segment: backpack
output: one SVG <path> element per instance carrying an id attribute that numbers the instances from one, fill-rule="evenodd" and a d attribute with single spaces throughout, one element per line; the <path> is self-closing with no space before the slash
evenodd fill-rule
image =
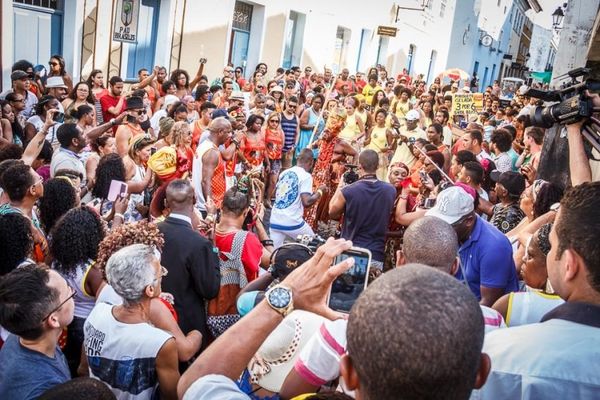
<path id="1" fill-rule="evenodd" d="M 241 318 L 237 310 L 237 296 L 242 288 L 246 286 L 248 282 L 244 267 L 241 258 L 248 231 L 241 230 L 236 232 L 232 243 L 231 252 L 220 252 L 220 256 L 225 256 L 225 261 L 219 256 L 219 266 L 221 278 L 219 293 L 216 298 L 207 302 L 207 325 L 212 335 L 216 338 Z"/>

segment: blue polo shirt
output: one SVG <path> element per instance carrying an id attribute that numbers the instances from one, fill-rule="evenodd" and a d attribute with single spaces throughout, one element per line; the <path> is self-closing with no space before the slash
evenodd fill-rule
<path id="1" fill-rule="evenodd" d="M 508 238 L 491 224 L 477 216 L 474 228 L 468 240 L 460 246 L 459 253 L 461 268 L 457 273 L 457 278 L 463 279 L 461 269 L 465 271 L 466 279 L 470 289 L 477 298 L 481 300 L 480 286 L 504 289 L 505 293 L 518 291 L 518 281 L 513 256 L 512 247 Z"/>

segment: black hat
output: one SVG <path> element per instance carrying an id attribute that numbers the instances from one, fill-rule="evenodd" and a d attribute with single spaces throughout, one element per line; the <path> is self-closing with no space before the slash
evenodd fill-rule
<path id="1" fill-rule="evenodd" d="M 271 268 L 273 276 L 277 278 L 282 279 L 295 269 L 312 257 L 313 253 L 307 246 L 299 243 L 287 243 L 278 248 L 272 253 L 271 260 L 272 265 Z"/>
<path id="2" fill-rule="evenodd" d="M 525 178 L 520 174 L 516 172 L 508 171 L 501 173 L 497 170 L 495 170 L 490 173 L 490 177 L 493 181 L 501 184 L 508 192 L 510 196 L 519 198 L 525 189 L 526 183 Z"/>
<path id="3" fill-rule="evenodd" d="M 28 79 L 29 77 L 29 75 L 25 72 L 21 70 L 15 70 L 11 75 L 11 80 L 13 81 L 20 80 L 27 77 Z"/>
<path id="4" fill-rule="evenodd" d="M 137 96 L 133 96 L 126 99 L 126 110 L 135 109 L 141 109 L 145 108 L 144 106 L 143 99 Z"/>

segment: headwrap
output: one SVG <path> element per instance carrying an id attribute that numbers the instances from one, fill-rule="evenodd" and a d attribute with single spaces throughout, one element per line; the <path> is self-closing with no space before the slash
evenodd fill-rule
<path id="1" fill-rule="evenodd" d="M 166 136 L 169 134 L 175 123 L 174 119 L 173 119 L 169 117 L 165 117 L 161 119 L 160 119 L 159 123 L 160 135 L 159 135 L 161 138 Z"/>

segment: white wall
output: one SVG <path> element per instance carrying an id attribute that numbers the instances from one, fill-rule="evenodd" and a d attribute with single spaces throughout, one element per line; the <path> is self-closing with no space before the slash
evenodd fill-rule
<path id="1" fill-rule="evenodd" d="M 563 22 L 563 27 L 560 33 L 560 42 L 558 48 L 553 70 L 553 77 L 552 84 L 556 84 L 561 83 L 555 77 L 562 75 L 575 68 L 582 67 L 585 65 L 587 58 L 587 50 L 591 37 L 592 28 L 599 9 L 600 0 L 580 0 L 569 2 Z"/>
<path id="2" fill-rule="evenodd" d="M 553 48 L 552 39 L 553 35 L 551 29 L 545 29 L 538 25 L 534 24 L 529 52 L 531 56 L 526 66 L 532 71 L 544 71 L 550 54 Z"/>

